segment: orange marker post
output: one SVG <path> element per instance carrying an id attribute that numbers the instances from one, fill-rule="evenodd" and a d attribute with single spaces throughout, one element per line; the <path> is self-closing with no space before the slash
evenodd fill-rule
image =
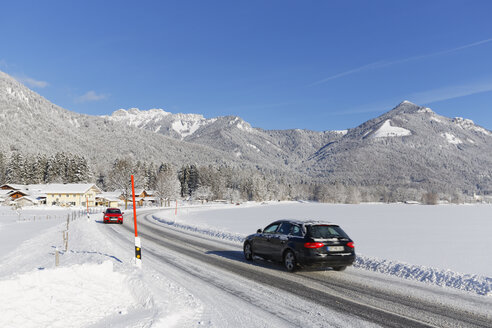
<path id="1" fill-rule="evenodd" d="M 136 258 L 135 263 L 137 267 L 141 268 L 142 265 L 141 260 L 141 241 L 139 237 L 138 238 L 137 225 L 136 205 L 135 198 L 134 177 L 135 176 L 131 175 L 132 193 L 133 208 L 134 220 L 135 241 L 135 254 Z"/>

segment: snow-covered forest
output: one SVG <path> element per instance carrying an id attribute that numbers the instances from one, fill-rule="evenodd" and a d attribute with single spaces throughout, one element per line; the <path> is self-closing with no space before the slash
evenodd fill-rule
<path id="1" fill-rule="evenodd" d="M 60 152 L 52 156 L 23 154 L 15 151 L 9 158 L 0 152 L 0 184 L 8 183 L 19 184 L 62 183 L 95 183 L 103 190 L 108 191 L 119 190 L 128 196 L 131 189 L 130 175 L 134 175 L 136 187 L 154 191 L 157 197 L 162 200 L 168 199 L 185 198 L 200 200 L 226 200 L 230 202 L 250 201 L 293 200 L 311 200 L 329 203 L 345 203 L 354 204 L 362 202 L 387 202 L 417 201 L 427 204 L 437 204 L 440 200 L 454 203 L 473 202 L 473 198 L 464 196 L 458 190 L 445 193 L 422 189 L 404 188 L 389 188 L 383 185 L 371 186 L 346 185 L 340 182 L 330 183 L 319 183 L 314 179 L 304 179 L 258 169 L 232 167 L 224 165 L 219 166 L 190 164 L 179 166 L 168 163 L 159 163 L 136 161 L 129 158 L 116 159 L 110 167 L 98 169 L 88 163 L 83 156 Z"/>

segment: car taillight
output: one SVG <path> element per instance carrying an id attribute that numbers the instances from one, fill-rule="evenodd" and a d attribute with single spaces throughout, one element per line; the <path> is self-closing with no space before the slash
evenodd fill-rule
<path id="1" fill-rule="evenodd" d="M 304 244 L 304 247 L 307 248 L 320 248 L 324 246 L 324 243 L 318 242 L 308 242 Z"/>
<path id="2" fill-rule="evenodd" d="M 350 248 L 354 248 L 355 246 L 353 242 L 349 242 L 345 245 Z"/>

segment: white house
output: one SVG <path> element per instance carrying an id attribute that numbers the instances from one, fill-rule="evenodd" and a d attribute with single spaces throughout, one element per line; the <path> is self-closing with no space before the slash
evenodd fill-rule
<path id="1" fill-rule="evenodd" d="M 50 184 L 42 189 L 43 194 L 46 194 L 46 204 L 49 205 L 81 206 L 87 206 L 87 202 L 90 207 L 96 206 L 96 195 L 103 192 L 94 184 Z"/>

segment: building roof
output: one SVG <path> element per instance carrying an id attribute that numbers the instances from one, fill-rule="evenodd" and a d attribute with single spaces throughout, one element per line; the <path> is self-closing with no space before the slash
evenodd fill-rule
<path id="1" fill-rule="evenodd" d="M 98 197 L 111 197 L 118 198 L 122 196 L 120 195 L 122 195 L 120 191 L 114 191 L 112 192 L 103 192 L 99 194 L 98 193 Z"/>
<path id="2" fill-rule="evenodd" d="M 16 184 L 3 184 L 5 185 L 1 185 L 0 188 L 2 188 L 6 187 L 14 190 L 18 190 L 25 189 L 26 185 Z"/>
<path id="3" fill-rule="evenodd" d="M 50 185 L 45 185 L 45 187 L 39 190 L 41 192 L 45 194 L 60 194 L 58 193 L 65 194 L 81 194 L 85 193 L 91 189 L 91 188 L 95 188 L 97 193 L 103 192 L 94 184 L 48 184 Z"/>
<path id="4" fill-rule="evenodd" d="M 103 199 L 107 201 L 114 202 L 119 202 L 120 200 L 120 199 L 116 197 L 108 196 L 99 195 L 95 198 L 99 199 Z"/>
<path id="5" fill-rule="evenodd" d="M 6 186 L 14 190 L 19 190 L 29 194 L 38 193 L 38 194 L 43 193 L 45 194 L 50 193 L 83 193 L 87 192 L 90 188 L 94 187 L 99 193 L 102 192 L 95 184 L 89 184 L 32 184 L 28 185 L 14 184 L 5 184 L 0 187 Z"/>
<path id="6" fill-rule="evenodd" d="M 38 200 L 28 196 L 25 196 L 18 198 L 12 201 L 15 203 L 22 201 L 28 201 L 34 204 L 37 204 L 38 202 Z"/>
<path id="7" fill-rule="evenodd" d="M 28 195 L 28 193 L 24 190 L 8 190 L 8 191 L 7 195 L 10 196 L 14 194 L 19 193 L 23 195 Z"/>

